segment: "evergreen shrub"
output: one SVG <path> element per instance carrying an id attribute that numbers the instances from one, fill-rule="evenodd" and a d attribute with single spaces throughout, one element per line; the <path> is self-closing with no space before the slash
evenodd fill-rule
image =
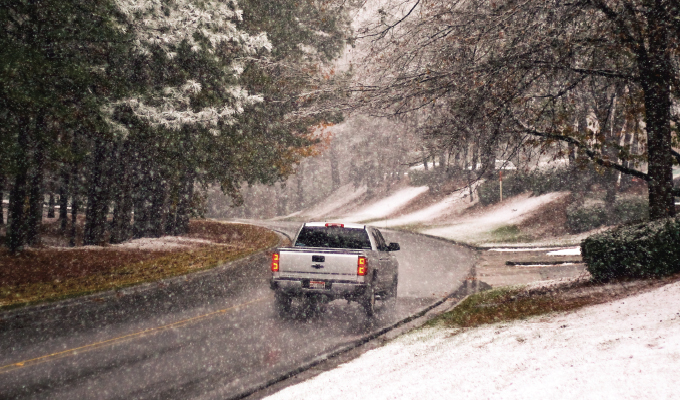
<path id="1" fill-rule="evenodd" d="M 485 206 L 496 203 L 500 201 L 500 187 L 497 175 L 495 179 L 490 179 L 485 181 L 478 186 L 477 191 L 480 203 Z M 529 190 L 526 186 L 523 176 L 515 173 L 509 173 L 505 172 L 503 178 L 503 196 L 506 198 L 523 193 Z"/>
<path id="2" fill-rule="evenodd" d="M 582 171 L 572 168 L 559 168 L 550 170 L 526 172 L 514 171 L 503 171 L 503 192 L 504 198 L 514 196 L 522 193 L 529 192 L 536 196 L 552 192 L 568 190 L 572 190 L 575 184 L 582 185 L 590 173 L 589 171 Z M 481 204 L 485 206 L 491 204 L 497 203 L 500 199 L 500 194 L 497 170 L 494 175 L 496 178 L 487 180 L 478 187 L 478 193 Z"/>
<path id="3" fill-rule="evenodd" d="M 428 186 L 432 187 L 442 183 L 447 177 L 438 169 L 434 170 L 430 169 L 431 170 L 409 170 L 408 173 L 410 180 L 412 186 Z"/>
<path id="4" fill-rule="evenodd" d="M 567 206 L 566 215 L 566 226 L 567 230 L 573 233 L 578 233 L 588 231 L 599 227 L 607 223 L 607 213 L 603 204 L 594 204 L 587 206 L 583 206 L 577 203 Z"/>
<path id="5" fill-rule="evenodd" d="M 680 221 L 674 217 L 662 220 L 618 227 L 609 231 L 590 236 L 581 242 L 581 248 L 582 256 L 588 270 L 595 280 L 602 281 L 625 277 L 636 278 L 642 278 L 666 276 L 680 271 Z"/>
<path id="6" fill-rule="evenodd" d="M 637 197 L 624 198 L 620 198 L 616 200 L 613 207 L 613 211 L 610 222 L 613 224 L 621 224 L 642 222 L 648 220 L 649 210 L 648 199 L 642 196 L 635 196 Z"/>
<path id="7" fill-rule="evenodd" d="M 529 190 L 536 196 L 548 193 L 569 190 L 573 190 L 574 183 L 583 184 L 583 177 L 590 171 L 583 171 L 572 168 L 558 168 L 554 169 L 541 171 L 534 171 L 527 175 L 523 178 Z"/>

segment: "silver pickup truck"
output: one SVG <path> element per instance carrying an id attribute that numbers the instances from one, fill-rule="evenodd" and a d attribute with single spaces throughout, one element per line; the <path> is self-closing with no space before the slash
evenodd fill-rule
<path id="1" fill-rule="evenodd" d="M 313 302 L 327 302 L 337 299 L 359 302 L 369 317 L 374 314 L 376 297 L 382 300 L 397 298 L 398 270 L 398 263 L 393 253 L 401 247 L 396 243 L 387 243 L 378 229 L 366 225 L 346 223 L 309 222 L 303 225 L 294 239 L 292 247 L 277 248 L 272 256 L 271 269 L 272 273 L 271 288 L 276 292 L 276 301 L 279 312 L 283 314 L 289 312 L 293 298 L 304 299 Z"/>

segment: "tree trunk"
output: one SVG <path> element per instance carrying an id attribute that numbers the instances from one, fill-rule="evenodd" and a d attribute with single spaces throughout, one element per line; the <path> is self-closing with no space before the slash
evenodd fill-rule
<path id="1" fill-rule="evenodd" d="M 574 144 L 570 143 L 567 145 L 568 159 L 568 165 L 572 167 L 575 163 L 576 159 L 576 147 Z"/>
<path id="2" fill-rule="evenodd" d="M 193 196 L 193 192 L 195 175 L 193 171 L 194 170 L 186 169 L 181 182 L 178 198 L 176 221 L 176 229 L 174 234 L 177 235 L 186 234 L 189 229 L 189 220 L 191 209 L 191 203 Z"/>
<path id="3" fill-rule="evenodd" d="M 675 215 L 674 198 L 672 194 L 672 165 L 670 120 L 671 114 L 670 84 L 671 80 L 671 66 L 669 56 L 666 50 L 668 37 L 665 28 L 665 22 L 661 18 L 665 16 L 662 6 L 657 1 L 648 19 L 649 29 L 649 53 L 638 55 L 640 68 L 640 81 L 644 92 L 645 112 L 645 120 L 648 139 L 648 174 L 651 179 L 648 186 L 650 221 Z"/>
<path id="4" fill-rule="evenodd" d="M 143 186 L 137 188 L 134 201 L 134 212 L 133 235 L 134 238 L 141 238 L 146 236 L 148 229 L 148 221 L 149 217 L 148 212 L 149 205 L 147 200 L 148 194 L 148 190 Z"/>
<path id="5" fill-rule="evenodd" d="M 334 191 L 338 189 L 341 185 L 341 181 L 340 174 L 338 158 L 336 150 L 331 145 L 330 154 L 330 162 L 331 172 L 332 190 Z"/>
<path id="6" fill-rule="evenodd" d="M 278 184 L 277 190 L 275 190 L 275 196 L 277 203 L 277 216 L 281 216 L 286 215 L 287 205 L 287 196 L 286 191 L 282 184 Z"/>
<path id="7" fill-rule="evenodd" d="M 19 153 L 17 159 L 17 168 L 15 176 L 14 184 L 10 193 L 10 200 L 8 212 L 8 225 L 7 244 L 11 252 L 13 253 L 21 249 L 26 242 L 27 234 L 27 195 L 28 190 L 27 186 L 28 180 L 28 139 L 26 131 L 19 132 L 18 143 L 18 147 Z"/>
<path id="8" fill-rule="evenodd" d="M 446 154 L 445 150 L 441 150 L 439 154 L 439 166 L 440 174 L 442 175 L 445 173 L 446 169 Z"/>
<path id="9" fill-rule="evenodd" d="M 133 170 L 131 167 L 133 163 L 130 156 L 130 142 L 126 141 L 122 141 L 117 144 L 116 158 L 113 164 L 112 172 L 115 188 L 113 193 L 114 207 L 114 212 L 111 227 L 111 232 L 110 243 L 120 243 L 126 241 L 131 237 L 132 232 L 131 219 L 132 221 L 133 198 L 132 176 Z"/>
<path id="10" fill-rule="evenodd" d="M 79 206 L 79 194 L 80 190 L 79 186 L 80 184 L 78 174 L 78 164 L 73 163 L 70 176 L 71 184 L 71 188 L 70 192 L 72 196 L 71 205 L 71 214 L 70 233 L 69 246 L 73 247 L 76 246 L 77 226 L 77 217 Z"/>
<path id="11" fill-rule="evenodd" d="M 5 224 L 4 219 L 4 193 L 1 189 L 0 192 L 0 226 L 1 226 Z M 2 188 L 1 185 L 0 188 Z"/>
<path id="12" fill-rule="evenodd" d="M 134 209 L 133 238 L 139 238 L 146 237 L 149 233 L 149 213 L 151 193 L 151 182 L 152 164 L 147 156 L 143 155 L 142 157 L 137 156 L 138 161 L 135 166 L 134 175 L 136 179 L 134 187 L 134 196 L 133 205 Z"/>
<path id="13" fill-rule="evenodd" d="M 42 140 L 38 139 L 35 147 L 33 169 L 29 199 L 29 207 L 27 235 L 27 243 L 34 245 L 39 243 L 40 237 L 40 229 L 42 221 L 44 204 L 43 182 L 44 178 L 44 163 L 45 159 L 44 144 Z M 38 127 L 42 126 L 41 122 Z"/>
<path id="14" fill-rule="evenodd" d="M 53 193 L 49 193 L 48 209 L 47 216 L 49 218 L 54 218 L 55 216 L 55 197 Z"/>
<path id="15" fill-rule="evenodd" d="M 174 235 L 176 228 L 177 204 L 177 193 L 172 191 L 169 195 L 169 198 L 167 208 L 167 215 L 165 223 L 164 234 L 170 235 Z M 179 188 L 175 188 L 176 191 Z"/>
<path id="16" fill-rule="evenodd" d="M 120 243 L 129 239 L 131 235 L 131 224 L 133 204 L 130 185 L 129 182 L 129 176 L 126 176 L 123 181 L 119 183 L 116 195 L 114 212 L 111 231 L 110 243 Z"/>
<path id="17" fill-rule="evenodd" d="M 297 173 L 297 206 L 298 210 L 302 210 L 305 206 L 304 189 L 303 182 L 304 184 L 304 170 L 302 164 L 300 164 Z"/>
<path id="18" fill-rule="evenodd" d="M 151 206 L 150 209 L 150 219 L 149 223 L 150 227 L 150 235 L 153 237 L 162 237 L 165 231 L 165 224 L 167 216 L 167 201 L 168 195 L 167 183 L 162 176 L 162 175 L 157 172 L 154 181 L 153 179 Z"/>
<path id="19" fill-rule="evenodd" d="M 107 143 L 97 137 L 94 141 L 94 150 L 90 170 L 90 178 L 88 184 L 87 203 L 87 207 L 83 241 L 85 245 L 100 245 L 104 241 L 104 237 L 108 212 L 109 192 L 107 179 L 106 156 L 108 148 Z"/>
<path id="20" fill-rule="evenodd" d="M 428 171 L 428 156 L 424 147 L 421 147 L 422 152 L 423 156 L 422 158 L 425 172 L 426 171 Z"/>
<path id="21" fill-rule="evenodd" d="M 78 196 L 75 191 L 72 197 L 71 212 L 70 237 L 69 242 L 69 246 L 74 247 L 76 246 L 77 228 L 77 216 L 79 204 Z"/>
<path id="22" fill-rule="evenodd" d="M 65 168 L 63 168 L 61 176 L 61 183 L 59 191 L 59 198 L 60 214 L 59 212 L 60 228 L 63 235 L 66 231 L 68 222 L 68 199 L 69 189 L 68 191 L 69 183 L 69 174 Z"/>
<path id="23" fill-rule="evenodd" d="M 464 166 L 466 174 L 467 183 L 469 191 L 470 198 L 470 202 L 474 202 L 474 195 L 472 185 L 473 185 L 473 181 L 471 176 L 472 174 L 472 169 L 471 162 L 469 165 L 469 156 L 468 158 L 469 147 L 470 146 L 466 145 L 464 151 Z M 474 162 L 474 160 L 471 161 Z"/>
<path id="24" fill-rule="evenodd" d="M 617 197 L 618 191 L 618 172 L 612 168 L 608 168 L 605 172 L 604 181 L 605 179 L 606 193 L 604 201 L 605 203 L 605 208 L 610 219 L 614 216 L 614 205 Z"/>

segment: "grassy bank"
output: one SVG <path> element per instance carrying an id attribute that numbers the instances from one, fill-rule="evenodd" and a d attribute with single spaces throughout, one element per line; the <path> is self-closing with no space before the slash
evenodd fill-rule
<path id="1" fill-rule="evenodd" d="M 242 224 L 225 224 L 208 221 L 192 221 L 186 237 L 208 241 L 189 248 L 153 249 L 144 250 L 119 246 L 79 248 L 51 248 L 29 249 L 13 256 L 5 250 L 0 251 L 0 309 L 4 309 L 72 297 L 149 282 L 211 268 L 226 262 L 245 257 L 258 251 L 275 245 L 278 241 L 276 234 L 264 228 Z"/>
<path id="2" fill-rule="evenodd" d="M 451 310 L 436 317 L 428 322 L 427 326 L 438 326 L 467 328 L 487 324 L 528 318 L 534 316 L 558 312 L 566 312 L 590 305 L 598 304 L 629 296 L 680 280 L 680 273 L 670 277 L 662 279 L 634 280 L 619 281 L 606 284 L 602 284 L 586 280 L 578 280 L 570 283 L 541 287 L 530 288 L 522 287 L 504 287 L 474 294 L 468 297 Z"/>

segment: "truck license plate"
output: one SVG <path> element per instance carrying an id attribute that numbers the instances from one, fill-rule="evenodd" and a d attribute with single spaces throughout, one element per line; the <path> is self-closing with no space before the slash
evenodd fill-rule
<path id="1" fill-rule="evenodd" d="M 310 281 L 309 284 L 309 288 L 312 289 L 325 289 L 325 282 L 323 281 Z"/>

